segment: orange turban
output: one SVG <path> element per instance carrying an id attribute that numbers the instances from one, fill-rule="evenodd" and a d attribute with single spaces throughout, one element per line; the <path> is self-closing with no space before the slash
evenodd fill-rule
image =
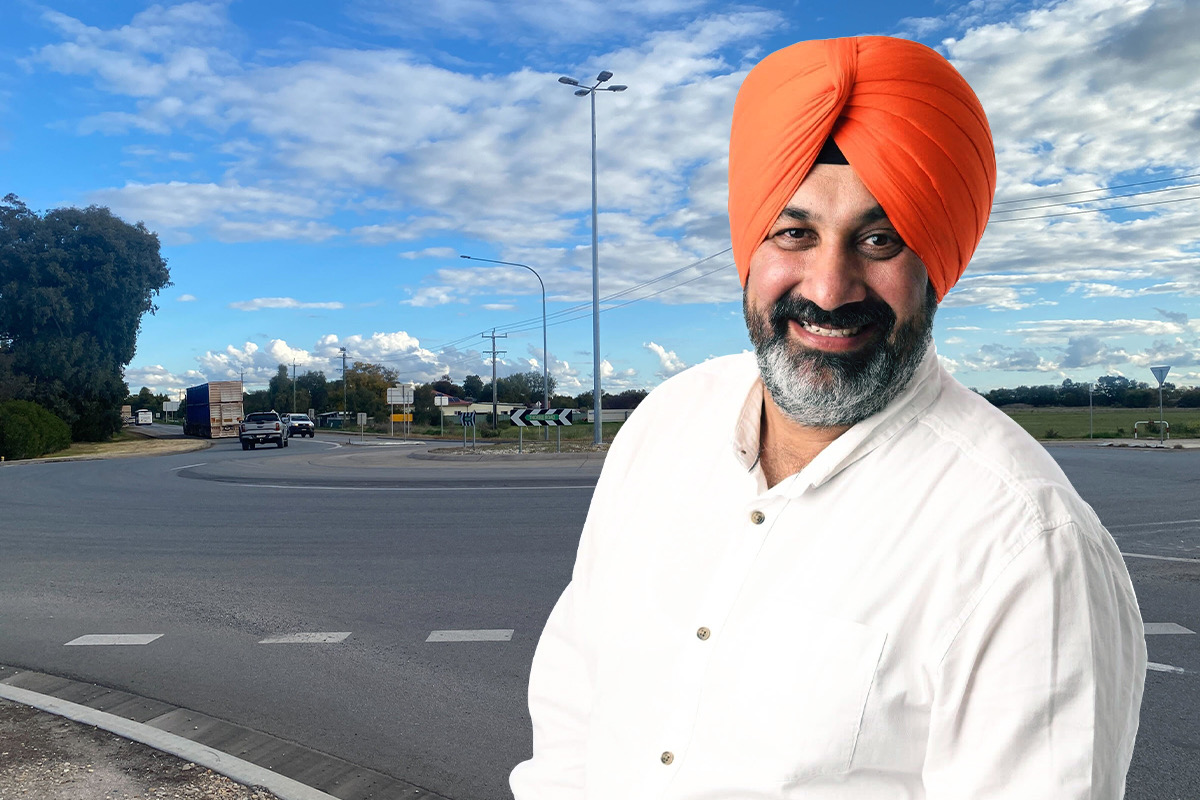
<path id="1" fill-rule="evenodd" d="M 771 54 L 750 71 L 738 94 L 733 114 L 729 164 L 729 211 L 734 258 L 744 287 L 752 255 L 808 173 L 830 135 L 906 243 L 924 263 L 939 301 L 962 275 L 984 231 L 994 197 L 996 174 L 994 147 L 984 109 L 964 78 L 936 51 L 910 40 L 873 36 L 801 42 Z"/>

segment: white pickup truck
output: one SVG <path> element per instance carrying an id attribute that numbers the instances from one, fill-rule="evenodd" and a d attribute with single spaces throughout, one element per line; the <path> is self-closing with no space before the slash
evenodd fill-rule
<path id="1" fill-rule="evenodd" d="M 288 432 L 278 413 L 271 411 L 269 412 L 253 412 L 247 415 L 239 425 L 239 438 L 243 450 L 254 449 L 257 443 L 275 442 L 277 448 L 288 447 Z"/>

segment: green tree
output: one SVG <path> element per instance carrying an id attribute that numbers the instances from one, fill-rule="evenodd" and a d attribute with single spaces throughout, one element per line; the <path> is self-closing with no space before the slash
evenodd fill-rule
<path id="1" fill-rule="evenodd" d="M 463 397 L 482 401 L 485 397 L 484 392 L 484 383 L 479 375 L 468 375 L 464 380 L 462 387 Z M 490 393 L 486 396 L 490 399 Z"/>
<path id="2" fill-rule="evenodd" d="M 323 372 L 313 372 L 309 371 L 298 377 L 296 382 L 301 393 L 307 392 L 308 402 L 300 406 L 299 410 L 304 411 L 312 407 L 316 413 L 323 413 L 330 410 L 330 389 Z M 340 393 L 337 398 L 340 400 Z"/>
<path id="3" fill-rule="evenodd" d="M 355 361 L 353 365 L 346 370 L 346 375 L 349 410 L 353 413 L 364 412 L 378 420 L 384 419 L 388 409 L 386 398 L 386 389 L 397 384 L 398 376 L 396 370 L 379 365 Z"/>
<path id="4" fill-rule="evenodd" d="M 134 356 L 142 315 L 157 310 L 152 299 L 170 283 L 166 262 L 160 255 L 158 238 L 141 224 L 129 225 L 102 207 L 54 209 L 39 217 L 13 194 L 0 201 L 0 349 L 11 356 L 11 371 L 29 381 L 26 395 L 67 422 L 76 440 L 103 440 L 122 427 L 118 407 L 128 391 L 121 372 Z"/>

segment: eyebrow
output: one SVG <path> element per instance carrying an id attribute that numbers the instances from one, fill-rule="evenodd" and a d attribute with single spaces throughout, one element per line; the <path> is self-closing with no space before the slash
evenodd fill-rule
<path id="1" fill-rule="evenodd" d="M 786 218 L 800 222 L 810 222 L 820 217 L 803 208 L 792 206 L 786 206 L 780 214 L 780 219 Z M 861 214 L 856 221 L 856 225 L 864 225 L 881 221 L 888 221 L 887 213 L 878 204 Z"/>

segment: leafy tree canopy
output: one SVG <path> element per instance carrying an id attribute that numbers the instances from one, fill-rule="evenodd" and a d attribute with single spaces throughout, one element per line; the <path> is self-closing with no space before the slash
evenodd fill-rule
<path id="1" fill-rule="evenodd" d="M 19 394 L 49 409 L 70 424 L 74 439 L 97 440 L 106 438 L 120 428 L 119 405 L 128 392 L 121 372 L 134 356 L 142 314 L 157 311 L 152 299 L 170 283 L 166 262 L 160 255 L 158 238 L 141 224 L 129 225 L 101 207 L 51 209 L 41 217 L 11 193 L 0 200 L 0 351 L 8 356 L 7 369 L 27 382 Z M 0 388 L 6 385 L 4 367 L 0 366 Z"/>

